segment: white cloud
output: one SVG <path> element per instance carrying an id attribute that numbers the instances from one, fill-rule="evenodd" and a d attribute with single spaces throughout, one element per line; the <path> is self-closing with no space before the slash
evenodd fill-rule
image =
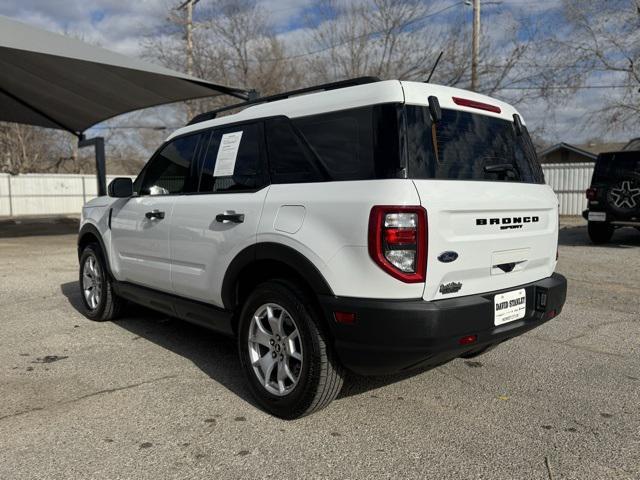
<path id="1" fill-rule="evenodd" d="M 0 15 L 4 15 L 47 30 L 69 34 L 109 49 L 132 56 L 140 56 L 142 52 L 142 40 L 149 35 L 163 36 L 161 28 L 169 11 L 179 4 L 179 0 L 140 0 L 134 1 L 108 0 L 4 0 L 0 4 Z M 551 111 L 541 102 L 525 102 L 519 107 L 531 125 L 535 124 L 554 123 L 547 131 L 554 140 L 562 140 L 576 143 L 593 136 L 589 130 L 580 126 L 586 116 L 609 98 L 619 96 L 619 91 L 593 90 L 581 90 L 577 95 Z M 483 22 L 486 39 L 494 45 L 506 44 L 513 34 L 513 29 L 537 21 L 556 35 L 562 35 L 562 25 L 554 21 L 554 15 L 561 8 L 562 0 L 503 0 L 499 5 L 490 5 L 490 0 L 486 0 L 483 10 Z M 289 47 L 289 51 L 294 54 L 303 53 L 308 50 L 309 32 L 302 21 L 306 13 L 312 15 L 317 0 L 257 0 L 279 32 L 279 36 Z M 470 21 L 471 9 L 460 1 L 459 9 L 453 8 L 428 20 L 443 23 L 460 20 L 461 16 Z M 430 10 L 434 12 L 450 5 L 455 5 L 456 0 L 436 0 L 429 3 Z M 619 78 L 593 78 L 593 83 L 623 83 Z M 367 2 L 372 0 L 348 0 L 350 1 Z"/>

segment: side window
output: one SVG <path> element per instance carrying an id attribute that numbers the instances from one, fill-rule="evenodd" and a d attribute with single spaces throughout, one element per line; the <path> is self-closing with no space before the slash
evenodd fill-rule
<path id="1" fill-rule="evenodd" d="M 270 175 L 273 183 L 297 183 L 318 182 L 324 180 L 321 171 L 314 167 L 314 161 L 313 154 L 295 132 L 290 120 L 286 118 L 276 118 L 267 121 L 265 125 L 265 131 L 269 156 L 269 163 Z"/>
<path id="2" fill-rule="evenodd" d="M 169 143 L 151 159 L 142 173 L 142 178 L 136 190 L 142 195 L 163 195 L 181 193 L 188 193 L 194 190 L 189 183 L 190 169 L 200 134 L 196 134 L 175 139 Z"/>
<path id="3" fill-rule="evenodd" d="M 214 130 L 209 138 L 208 145 L 203 160 L 198 188 L 198 192 L 214 192 L 254 190 L 264 185 L 264 181 L 260 151 L 260 124 L 249 124 Z"/>

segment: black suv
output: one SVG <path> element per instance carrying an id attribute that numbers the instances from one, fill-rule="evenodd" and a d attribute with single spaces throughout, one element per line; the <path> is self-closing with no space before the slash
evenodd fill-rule
<path id="1" fill-rule="evenodd" d="M 588 209 L 583 212 L 583 216 L 588 222 L 588 230 L 589 236 L 593 243 L 600 244 L 608 242 L 612 236 L 614 229 L 626 226 L 640 228 L 640 150 L 626 150 L 600 154 L 597 159 L 590 187 L 585 193 L 588 200 Z"/>

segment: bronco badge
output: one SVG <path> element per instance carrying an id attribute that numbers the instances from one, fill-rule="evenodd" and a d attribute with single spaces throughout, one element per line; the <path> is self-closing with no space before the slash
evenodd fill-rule
<path id="1" fill-rule="evenodd" d="M 439 288 L 440 293 L 443 294 L 449 294 L 458 292 L 461 288 L 462 287 L 462 283 L 458 282 L 450 282 L 452 283 L 445 284 L 441 284 Z"/>

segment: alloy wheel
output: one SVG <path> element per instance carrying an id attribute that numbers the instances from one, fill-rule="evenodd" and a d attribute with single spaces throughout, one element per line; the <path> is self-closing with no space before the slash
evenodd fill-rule
<path id="1" fill-rule="evenodd" d="M 299 330 L 293 317 L 280 305 L 273 303 L 268 303 L 259 307 L 252 317 L 248 332 L 248 349 L 251 365 L 256 376 L 262 386 L 270 393 L 277 396 L 285 396 L 295 388 L 299 381 L 303 365 L 303 349 Z"/>
<path id="2" fill-rule="evenodd" d="M 84 262 L 82 276 L 82 288 L 84 297 L 89 309 L 94 310 L 99 306 L 102 295 L 103 283 L 101 269 L 97 258 L 93 255 L 89 255 Z"/>

